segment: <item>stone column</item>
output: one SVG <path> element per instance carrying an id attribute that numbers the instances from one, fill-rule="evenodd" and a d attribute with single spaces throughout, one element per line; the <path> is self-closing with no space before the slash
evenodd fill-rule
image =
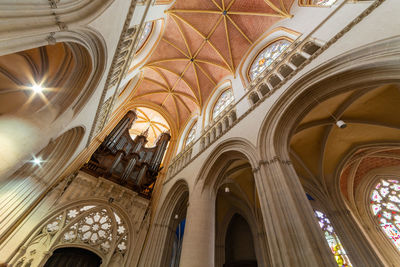
<path id="1" fill-rule="evenodd" d="M 202 191 L 202 185 L 198 186 L 193 191 L 190 197 L 187 212 L 185 231 L 184 233 L 180 263 L 180 267 L 202 267 L 206 266 L 210 267 L 214 266 L 215 234 L 215 198 L 207 187 Z"/>
<path id="2" fill-rule="evenodd" d="M 331 266 L 337 266 L 333 256 L 324 238 L 301 184 L 297 175 L 290 162 L 277 157 L 261 163 L 260 167 L 254 170 L 255 181 L 257 186 L 264 223 L 268 240 L 268 245 L 270 252 L 272 266 L 322 266 L 326 267 Z"/>

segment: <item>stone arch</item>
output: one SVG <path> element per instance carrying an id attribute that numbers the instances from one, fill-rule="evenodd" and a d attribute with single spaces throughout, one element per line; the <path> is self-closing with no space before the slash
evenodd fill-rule
<path id="1" fill-rule="evenodd" d="M 225 237 L 225 257 L 224 261 L 226 266 L 232 265 L 234 266 L 239 263 L 246 264 L 253 266 L 257 263 L 256 246 L 253 233 L 250 225 L 248 221 L 242 215 L 238 213 L 234 213 L 230 220 L 226 230 Z M 240 230 L 245 231 L 240 233 Z M 230 262 L 228 261 L 234 261 L 234 263 Z M 242 259 L 245 258 L 245 261 Z"/>
<path id="2" fill-rule="evenodd" d="M 1 4 L 0 12 L 0 16 L 8 17 L 9 23 L 0 28 L 1 35 L 5 38 L 10 39 L 20 36 L 28 36 L 36 34 L 39 32 L 42 33 L 54 32 L 58 30 L 67 30 L 69 27 L 74 28 L 80 25 L 86 25 L 88 24 L 99 16 L 114 2 L 114 0 L 110 0 L 95 2 L 88 0 L 75 0 L 64 3 L 61 1 L 40 1 L 43 3 L 38 3 L 32 4 L 32 1 L 20 1 L 17 6 L 12 2 Z M 55 23 L 54 15 L 58 17 L 58 23 Z M 26 13 L 27 6 L 29 6 L 29 14 Z M 26 25 L 31 25 L 28 30 Z"/>
<path id="3" fill-rule="evenodd" d="M 268 253 L 268 247 L 265 232 L 263 228 L 262 220 L 259 218 L 252 207 L 252 203 L 249 203 L 235 197 L 231 197 L 232 205 L 224 217 L 222 223 L 220 224 L 221 228 L 218 229 L 218 223 L 216 222 L 217 226 L 215 244 L 215 262 L 216 266 L 222 266 L 222 264 L 225 260 L 225 240 L 230 221 L 235 214 L 238 214 L 244 218 L 250 227 L 254 244 L 256 256 L 260 266 L 268 266 L 270 263 L 267 255 Z M 236 182 L 229 179 L 219 185 L 218 194 L 224 194 L 224 186 L 234 187 L 238 191 L 242 191 L 242 194 L 245 194 Z"/>
<path id="4" fill-rule="evenodd" d="M 5 211 L 0 215 L 2 232 L 0 233 L 0 237 L 3 241 L 11 234 L 14 224 L 23 220 L 29 215 L 26 211 L 35 205 L 35 203 L 43 197 L 43 193 L 54 185 L 62 172 L 66 162 L 68 162 L 76 151 L 83 138 L 85 132 L 83 127 L 76 127 L 67 131 L 50 143 L 36 155 L 36 158 L 40 158 L 43 162 L 38 165 L 28 162 L 18 169 L 3 185 L 0 190 L 1 202 L 0 209 Z"/>
<path id="5" fill-rule="evenodd" d="M 344 54 L 328 62 L 319 68 L 312 71 L 291 87 L 279 99 L 264 119 L 257 140 L 260 153 L 263 158 L 270 158 L 278 154 L 283 155 L 287 155 L 288 147 L 287 141 L 293 132 L 293 126 L 313 108 L 318 102 L 337 94 L 358 88 L 372 87 L 387 83 L 397 83 L 400 79 L 396 74 L 399 67 L 397 62 L 393 61 L 393 56 L 400 52 L 395 46 L 400 42 L 400 38 L 394 38 L 377 42 Z M 369 55 L 370 49 L 377 49 L 377 51 L 373 56 Z M 374 61 L 374 66 L 368 66 Z M 323 80 L 321 76 L 328 77 Z M 366 59 L 366 55 L 371 56 Z M 361 67 L 366 67 L 358 71 Z M 383 55 L 384 51 L 388 54 Z"/>
<path id="6" fill-rule="evenodd" d="M 201 180 L 203 183 L 202 188 L 207 186 L 212 188 L 215 193 L 218 185 L 221 181 L 221 177 L 219 177 L 220 174 L 226 166 L 226 164 L 233 160 L 239 159 L 243 159 L 249 162 L 252 169 L 257 168 L 259 160 L 259 156 L 254 147 L 250 142 L 243 138 L 231 138 L 218 145 L 209 155 L 196 179 L 195 184 L 196 186 Z M 215 180 L 212 176 L 216 177 Z"/>
<path id="7" fill-rule="evenodd" d="M 73 31 L 64 31 L 52 33 L 51 34 L 47 33 L 26 37 L 21 37 L 8 40 L 4 45 L 0 46 L 0 55 L 7 55 L 44 46 L 49 46 L 56 45 L 61 43 L 68 44 L 72 51 L 80 66 L 90 65 L 91 71 L 87 73 L 86 78 L 74 86 L 79 87 L 81 91 L 79 95 L 73 101 L 70 107 L 75 115 L 83 108 L 96 88 L 105 70 L 107 57 L 106 45 L 104 40 L 100 33 L 93 29 L 85 27 L 75 28 Z M 82 77 L 77 78 L 82 79 Z"/>
<path id="8" fill-rule="evenodd" d="M 376 42 L 345 53 L 329 61 L 323 65 L 311 71 L 287 90 L 277 101 L 265 118 L 258 136 L 258 146 L 262 157 L 266 162 L 275 161 L 289 164 L 285 175 L 291 176 L 295 174 L 296 178 L 286 182 L 294 187 L 302 187 L 290 158 L 289 151 L 289 141 L 294 134 L 297 126 L 308 113 L 320 103 L 338 95 L 359 90 L 367 91 L 387 84 L 398 85 L 400 81 L 398 73 L 400 66 L 394 59 L 400 52 L 398 46 L 400 39 L 396 37 Z M 361 230 L 357 232 L 353 230 L 354 236 L 349 237 L 351 248 L 346 248 L 354 264 L 372 264 L 371 259 L 377 267 L 383 264 L 378 252 L 373 250 Z M 353 221 L 339 188 L 339 177 L 338 168 L 333 173 L 334 178 L 328 186 L 328 193 L 334 202 L 337 215 L 349 221 Z M 335 126 L 335 120 L 327 120 L 325 123 Z M 375 51 L 373 55 L 369 54 L 372 48 Z M 346 232 L 346 226 L 341 229 Z M 358 239 L 365 242 L 354 241 Z M 346 234 L 340 236 L 352 236 Z"/>
<path id="9" fill-rule="evenodd" d="M 380 225 L 377 222 L 371 211 L 370 203 L 371 201 L 371 194 L 374 188 L 381 179 L 388 179 L 399 180 L 400 174 L 400 165 L 395 166 L 383 167 L 374 169 L 368 172 L 360 183 L 356 192 L 355 198 L 356 204 L 356 211 L 360 221 L 373 243 L 376 250 L 380 251 L 383 259 L 388 262 L 395 262 L 399 260 L 400 252 L 396 249 L 392 243 L 382 230 Z"/>
<path id="10" fill-rule="evenodd" d="M 9 142 L 18 144 L 18 138 L 29 141 L 29 145 L 27 144 L 23 147 L 18 148 L 19 159 L 15 162 L 27 160 L 32 152 L 35 153 L 44 147 L 52 137 L 57 136 L 62 129 L 62 127 L 72 120 L 80 111 L 88 101 L 95 90 L 104 72 L 106 58 L 105 43 L 101 36 L 93 30 L 86 28 L 82 28 L 72 32 L 58 32 L 53 35 L 51 44 L 45 39 L 49 36 L 46 34 L 10 40 L 0 47 L 0 54 L 4 57 L 16 56 L 18 58 L 24 58 L 28 63 L 33 74 L 37 73 L 38 67 L 30 58 L 36 58 L 36 51 L 42 50 L 48 47 L 51 51 L 58 47 L 64 47 L 65 51 L 68 51 L 69 57 L 75 66 L 70 71 L 70 77 L 59 72 L 53 73 L 52 86 L 57 86 L 61 77 L 62 86 L 72 90 L 63 90 L 69 94 L 67 96 L 60 92 L 56 93 L 50 102 L 51 105 L 42 104 L 37 108 L 29 109 L 29 112 L 8 112 L 7 116 L 2 116 L 1 124 L 10 126 L 5 128 L 8 130 L 7 139 L 14 139 Z M 11 161 L 9 166 L 0 176 L 7 177 L 19 167 Z M 26 79 L 16 79 L 26 87 Z M 48 61 L 58 62 L 53 57 L 48 55 Z M 42 97 L 38 95 L 34 97 L 39 101 Z M 17 133 L 19 127 L 26 128 Z M 27 51 L 33 51 L 31 57 Z M 47 60 L 38 60 L 44 64 Z"/>
<path id="11" fill-rule="evenodd" d="M 59 248 L 55 250 L 45 264 L 46 267 L 53 266 L 66 265 L 64 264 L 81 265 L 79 264 L 85 265 L 96 266 L 96 267 L 100 266 L 102 260 L 97 254 L 90 250 L 77 247 L 68 247 L 64 248 Z"/>
<path id="12" fill-rule="evenodd" d="M 174 232 L 178 225 L 180 219 L 186 216 L 186 210 L 189 198 L 189 188 L 187 183 L 184 179 L 179 179 L 166 194 L 164 203 L 160 207 L 155 216 L 154 222 L 149 234 L 151 242 L 147 243 L 141 258 L 140 265 L 147 266 L 168 266 L 171 260 L 172 246 L 174 238 Z M 178 219 L 175 219 L 175 215 L 178 215 Z"/>
<path id="13" fill-rule="evenodd" d="M 73 247 L 77 247 L 89 250 L 98 255 L 102 260 L 102 266 L 122 266 L 127 264 L 133 253 L 134 243 L 136 236 L 135 230 L 129 216 L 124 210 L 116 204 L 111 204 L 103 199 L 95 198 L 88 199 L 71 202 L 64 205 L 60 205 L 48 213 L 45 217 L 27 236 L 24 242 L 24 247 L 19 254 L 15 255 L 10 262 L 11 264 L 28 263 L 40 266 L 44 264 L 54 251 L 60 248 Z M 93 222 L 90 225 L 98 223 L 100 226 L 99 231 L 85 226 L 91 218 Z M 93 237 L 97 233 L 98 240 L 93 241 Z M 84 236 L 90 231 L 90 236 Z M 103 230 L 104 234 L 99 232 Z"/>

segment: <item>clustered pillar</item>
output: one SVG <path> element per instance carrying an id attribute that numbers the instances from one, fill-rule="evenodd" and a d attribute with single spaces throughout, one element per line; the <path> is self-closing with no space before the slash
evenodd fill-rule
<path id="1" fill-rule="evenodd" d="M 284 161 L 277 156 L 271 160 L 263 162 L 258 169 L 254 170 L 255 179 L 259 194 L 261 208 L 267 235 L 271 257 L 272 266 L 337 266 L 317 222 L 298 177 L 291 164 L 290 161 Z"/>
<path id="2" fill-rule="evenodd" d="M 215 198 L 209 188 L 204 188 L 202 191 L 202 186 L 198 184 L 191 195 L 189 197 L 189 203 L 187 213 L 187 217 L 180 261 L 180 267 L 195 267 L 214 266 L 215 234 Z"/>

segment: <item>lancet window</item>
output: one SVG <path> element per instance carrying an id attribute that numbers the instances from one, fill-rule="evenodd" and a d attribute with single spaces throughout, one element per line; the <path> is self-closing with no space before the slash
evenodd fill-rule
<path id="1" fill-rule="evenodd" d="M 185 141 L 185 146 L 189 145 L 192 141 L 194 141 L 196 135 L 197 127 L 198 122 L 196 121 L 192 126 L 190 130 L 188 131 Z"/>
<path id="2" fill-rule="evenodd" d="M 145 24 L 143 31 L 139 39 L 139 41 L 137 47 L 137 53 L 142 49 L 150 36 L 151 33 L 153 28 L 153 22 L 151 21 Z"/>
<path id="3" fill-rule="evenodd" d="M 280 39 L 270 44 L 261 51 L 253 61 L 249 69 L 249 76 L 250 80 L 252 80 L 262 73 L 267 67 L 271 65 L 274 61 L 286 48 L 290 46 L 291 42 L 285 39 Z"/>
<path id="4" fill-rule="evenodd" d="M 300 0 L 299 3 L 300 5 L 307 6 L 313 6 L 328 7 L 332 6 L 337 0 Z"/>
<path id="5" fill-rule="evenodd" d="M 381 179 L 379 183 L 375 187 L 371 195 L 371 199 L 370 204 L 371 210 L 377 221 L 382 230 L 385 234 L 391 241 L 400 252 L 400 181 L 398 180 Z"/>
<path id="6" fill-rule="evenodd" d="M 221 94 L 215 103 L 214 107 L 212 111 L 212 119 L 216 118 L 223 110 L 233 102 L 234 98 L 233 94 L 232 89 L 227 89 Z"/>
<path id="7" fill-rule="evenodd" d="M 314 0 L 313 3 L 314 5 L 321 6 L 329 6 L 333 5 L 336 1 L 337 0 Z"/>
<path id="8" fill-rule="evenodd" d="M 324 213 L 321 212 L 316 210 L 314 212 L 319 222 L 319 224 L 321 228 L 324 233 L 324 236 L 332 252 L 339 267 L 348 267 L 352 266 L 346 252 L 343 247 L 339 239 L 334 230 L 334 229 L 329 220 Z"/>

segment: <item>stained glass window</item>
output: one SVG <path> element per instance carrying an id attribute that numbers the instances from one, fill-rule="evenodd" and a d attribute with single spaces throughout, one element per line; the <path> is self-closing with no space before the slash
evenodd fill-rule
<path id="1" fill-rule="evenodd" d="M 371 200 L 370 204 L 371 210 L 380 226 L 382 230 L 400 251 L 400 181 L 396 180 L 386 180 L 382 179 L 376 186 L 371 195 Z"/>
<path id="2" fill-rule="evenodd" d="M 46 224 L 45 230 L 52 236 L 61 236 L 61 243 L 68 244 L 90 244 L 93 248 L 106 253 L 114 253 L 118 252 L 123 256 L 127 252 L 128 238 L 128 233 L 127 228 L 123 220 L 116 212 L 109 208 L 92 205 L 87 205 L 83 206 L 77 206 L 64 211 L 56 216 Z"/>
<path id="3" fill-rule="evenodd" d="M 197 123 L 198 122 L 194 123 L 192 127 L 189 131 L 186 138 L 185 145 L 186 146 L 188 145 L 195 139 L 197 127 Z"/>
<path id="4" fill-rule="evenodd" d="M 249 75 L 251 80 L 252 80 L 262 73 L 286 48 L 290 46 L 291 42 L 287 40 L 282 39 L 277 41 L 276 41 L 269 45 L 260 52 L 253 62 L 249 70 Z"/>
<path id="5" fill-rule="evenodd" d="M 144 27 L 143 31 L 139 39 L 138 45 L 137 46 L 137 50 L 135 51 L 139 52 L 143 47 L 145 43 L 149 37 L 153 27 L 153 22 L 151 21 L 152 22 L 147 22 Z"/>
<path id="6" fill-rule="evenodd" d="M 348 267 L 352 266 L 348 257 L 342 245 L 331 224 L 329 220 L 324 213 L 321 212 L 316 210 L 317 211 L 314 211 L 317 218 L 319 222 L 319 224 L 324 233 L 325 238 L 328 243 L 328 244 L 331 249 L 331 251 L 334 255 L 336 261 L 339 267 Z"/>
<path id="7" fill-rule="evenodd" d="M 313 5 L 322 6 L 329 6 L 333 5 L 336 1 L 337 0 L 314 0 L 313 3 Z"/>
<path id="8" fill-rule="evenodd" d="M 233 94 L 231 89 L 228 89 L 224 91 L 217 100 L 212 112 L 212 117 L 213 119 L 219 115 L 229 104 L 233 102 L 234 98 Z"/>

